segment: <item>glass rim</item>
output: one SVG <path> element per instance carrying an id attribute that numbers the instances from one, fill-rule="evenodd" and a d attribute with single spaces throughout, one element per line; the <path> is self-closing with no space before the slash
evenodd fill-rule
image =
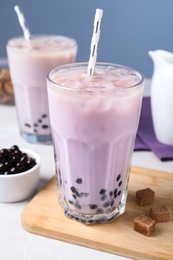
<path id="1" fill-rule="evenodd" d="M 67 86 L 63 86 L 63 85 L 58 83 L 53 80 L 52 80 L 51 76 L 55 75 L 56 73 L 56 72 L 67 69 L 84 68 L 88 68 L 88 62 L 78 62 L 74 63 L 61 65 L 49 71 L 46 78 L 48 82 L 49 82 L 55 86 L 56 87 L 64 91 L 69 91 L 75 93 L 90 93 L 94 91 L 88 90 L 84 90 L 73 88 Z M 137 70 L 127 66 L 119 64 L 104 62 L 96 62 L 96 68 L 101 67 L 109 67 L 109 66 L 117 68 L 125 69 L 134 73 L 139 77 L 139 82 L 136 83 L 127 87 L 115 87 L 115 89 L 110 89 L 106 91 L 102 91 L 99 93 L 109 94 L 110 92 L 112 93 L 117 92 L 117 89 L 120 92 L 126 90 L 137 88 L 143 85 L 145 81 L 145 78 L 143 74 Z"/>
<path id="2" fill-rule="evenodd" d="M 65 49 L 64 50 L 76 47 L 78 45 L 77 41 L 73 38 L 69 36 L 54 34 L 32 34 L 31 37 L 31 42 L 33 37 L 33 39 L 45 37 L 52 38 L 54 37 L 59 39 L 63 39 L 67 40 L 72 43 L 70 47 L 68 46 L 63 47 L 65 48 L 61 48 L 61 50 Z M 23 35 L 19 35 L 17 36 L 11 37 L 6 43 L 6 47 L 17 50 L 26 51 L 26 49 L 24 48 L 20 48 L 14 45 L 9 44 L 13 41 L 16 41 L 20 39 L 21 39 L 25 40 Z M 44 50 L 44 52 L 53 52 L 54 50 L 54 48 L 53 47 L 51 51 L 51 49 L 48 50 Z M 36 52 L 40 52 L 40 50 L 36 50 L 34 49 L 31 51 Z M 28 42 L 29 44 L 29 41 Z"/>

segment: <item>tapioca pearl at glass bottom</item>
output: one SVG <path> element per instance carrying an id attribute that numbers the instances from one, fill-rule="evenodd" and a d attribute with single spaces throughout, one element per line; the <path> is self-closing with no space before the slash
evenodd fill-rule
<path id="1" fill-rule="evenodd" d="M 82 207 L 77 201 L 74 206 L 78 209 L 80 209 L 78 210 L 82 209 Z"/>
<path id="2" fill-rule="evenodd" d="M 114 206 L 112 209 L 110 208 L 107 209 L 106 212 L 101 209 L 102 208 L 97 209 L 96 213 L 93 214 L 93 217 L 90 213 L 88 217 L 87 218 L 86 214 L 84 214 L 80 213 L 80 217 L 76 215 L 77 216 L 69 214 L 68 213 L 68 212 L 66 212 L 67 214 L 66 215 L 70 218 L 74 220 L 78 221 L 85 224 L 94 224 L 105 223 L 109 222 L 115 218 L 115 216 L 114 214 L 111 218 L 111 216 L 108 218 L 104 217 L 106 218 L 99 218 L 99 215 L 102 214 L 110 214 L 114 211 L 116 210 L 116 213 L 120 211 L 119 207 L 117 208 Z M 120 200 L 119 205 L 121 205 L 121 201 Z M 78 214 L 77 212 L 76 214 Z M 98 214 L 98 218 L 97 216 Z"/>
<path id="3" fill-rule="evenodd" d="M 74 196 L 79 198 L 86 197 L 90 194 L 89 193 L 83 192 L 79 192 L 78 189 L 73 186 L 70 188 L 73 194 L 73 198 Z"/>
<path id="4" fill-rule="evenodd" d="M 90 204 L 88 205 L 90 209 L 94 210 L 97 209 L 98 206 L 95 204 Z"/>
<path id="5" fill-rule="evenodd" d="M 76 178 L 76 183 L 78 184 L 82 184 L 83 183 L 82 178 L 78 178 L 77 180 Z"/>
<path id="6" fill-rule="evenodd" d="M 119 181 L 121 177 L 121 174 L 118 175 L 116 180 Z"/>
<path id="7" fill-rule="evenodd" d="M 114 206 L 115 202 L 122 192 L 119 188 L 122 184 L 123 183 L 121 179 L 121 174 L 118 174 L 116 180 L 118 183 L 113 191 L 106 192 L 108 191 L 104 188 L 100 189 L 99 193 L 100 197 L 100 199 L 102 202 L 102 207 L 101 207 L 96 204 L 92 204 L 84 205 L 85 209 L 87 207 L 93 211 L 93 213 L 95 212 L 98 214 L 102 214 L 107 208 L 107 212 L 111 212 L 111 211 L 115 210 L 116 207 Z M 80 203 L 80 199 L 84 197 L 88 197 L 89 195 L 89 193 L 78 190 L 80 189 L 71 185 L 70 189 L 72 193 L 72 196 L 74 200 L 69 200 L 68 202 L 79 210 L 82 209 L 82 205 Z M 77 177 L 76 182 L 78 186 L 79 187 L 83 182 L 82 178 L 78 178 Z M 65 184 L 67 184 L 67 181 L 65 181 Z M 122 201 L 119 201 L 119 205 L 121 202 Z M 110 200 L 109 198 L 110 196 Z"/>
<path id="8" fill-rule="evenodd" d="M 111 207 L 107 210 L 109 211 L 113 211 L 113 207 L 115 203 L 115 200 L 111 198 L 109 199 L 111 200 L 108 200 L 102 203 L 102 207 L 99 207 L 99 209 L 97 204 L 88 204 L 85 206 L 92 210 L 94 210 L 97 214 L 101 214 L 102 211 L 102 213 L 104 212 L 106 208 Z M 68 201 L 69 203 L 78 209 L 82 209 L 82 205 L 80 203 L 80 198 L 81 198 L 80 194 L 87 194 L 88 197 L 89 195 L 89 193 L 83 192 L 80 193 L 73 185 L 71 188 L 71 190 L 73 193 L 72 195 L 75 200 L 76 201 L 70 200 Z M 121 190 L 117 190 L 116 197 L 120 196 L 121 194 Z M 110 193 L 113 194 L 112 190 Z"/>

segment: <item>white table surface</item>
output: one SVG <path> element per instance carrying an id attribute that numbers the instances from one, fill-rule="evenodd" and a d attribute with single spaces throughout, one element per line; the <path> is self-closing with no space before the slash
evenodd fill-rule
<path id="1" fill-rule="evenodd" d="M 97 260 L 95 259 L 104 260 L 114 260 L 129 259 L 123 257 L 87 248 L 44 237 L 29 233 L 22 228 L 21 223 L 21 213 L 31 199 L 16 203 L 0 203 L 0 260 L 10 260 L 14 259 L 19 260 L 69 260 Z M 23 147 L 31 149 L 35 151 L 40 155 L 42 163 L 41 164 L 41 171 L 40 180 L 37 192 L 43 187 L 54 174 L 53 150 L 52 145 L 47 145 L 31 144 L 25 141 L 19 134 L 19 130 L 18 126 L 15 106 L 10 106 L 0 105 L 0 148 L 9 147 L 16 144 L 20 147 Z M 173 172 L 173 161 L 166 162 L 162 162 L 151 152 L 145 152 L 134 152 L 133 157 L 132 165 L 160 170 L 162 171 Z M 148 80 L 145 89 L 145 95 L 150 94 L 149 82 Z"/>

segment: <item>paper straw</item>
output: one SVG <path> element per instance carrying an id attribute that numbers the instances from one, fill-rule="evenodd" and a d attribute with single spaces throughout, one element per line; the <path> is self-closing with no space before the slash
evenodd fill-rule
<path id="1" fill-rule="evenodd" d="M 93 34 L 91 42 L 90 53 L 90 58 L 88 64 L 88 75 L 93 75 L 95 70 L 95 66 L 97 58 L 97 52 L 98 44 L 100 36 L 101 19 L 102 19 L 103 14 L 103 10 L 101 9 L 96 9 L 96 12 L 94 22 L 94 27 Z"/>
<path id="2" fill-rule="evenodd" d="M 29 29 L 29 28 L 26 21 L 22 10 L 20 6 L 16 5 L 14 8 L 14 9 L 17 14 L 20 26 L 21 26 L 23 31 L 25 40 L 29 41 L 31 39 L 31 35 Z"/>

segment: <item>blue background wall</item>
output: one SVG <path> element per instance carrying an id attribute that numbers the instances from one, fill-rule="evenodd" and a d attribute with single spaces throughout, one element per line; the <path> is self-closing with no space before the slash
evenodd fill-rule
<path id="1" fill-rule="evenodd" d="M 84 0 L 14 0 L 1 0 L 0 7 L 0 57 L 6 56 L 6 52 L 5 45 L 7 40 L 11 37 L 21 35 L 22 31 L 18 23 L 17 17 L 13 8 L 16 4 L 21 5 L 29 25 L 31 33 L 50 33 L 70 36 L 76 39 L 79 45 L 77 61 L 89 61 L 90 44 L 93 30 L 93 24 L 96 8 L 101 8 L 104 10 L 98 54 L 98 61 L 118 63 L 130 66 L 140 71 L 147 77 L 151 77 L 153 72 L 153 64 L 148 54 L 148 50 L 163 49 L 173 52 L 173 0 Z"/>

